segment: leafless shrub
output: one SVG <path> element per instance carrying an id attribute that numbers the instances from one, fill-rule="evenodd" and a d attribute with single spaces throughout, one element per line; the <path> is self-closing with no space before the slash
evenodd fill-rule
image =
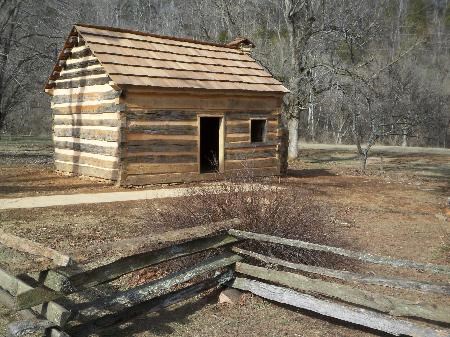
<path id="1" fill-rule="evenodd" d="M 269 184 L 267 179 L 255 177 L 251 170 L 244 168 L 237 173 L 218 176 L 223 179 L 209 187 L 199 189 L 193 187 L 189 197 L 180 199 L 176 204 L 161 211 L 155 210 L 156 215 L 161 223 L 178 223 L 184 226 L 191 226 L 208 225 L 214 222 L 235 218 L 241 219 L 241 223 L 237 229 L 273 235 L 288 238 L 305 240 L 318 243 L 332 243 L 330 233 L 326 229 L 328 215 L 323 205 L 312 200 L 310 192 L 298 188 Z M 246 247 L 272 256 L 276 256 L 294 261 L 328 265 L 335 261 L 321 254 L 277 245 L 254 243 L 246 243 Z"/>

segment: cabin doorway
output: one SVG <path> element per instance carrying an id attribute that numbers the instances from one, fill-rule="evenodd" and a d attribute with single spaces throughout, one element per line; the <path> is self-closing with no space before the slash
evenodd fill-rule
<path id="1" fill-rule="evenodd" d="M 222 117 L 200 117 L 200 147 L 199 151 L 200 173 L 216 172 L 220 171 L 221 165 L 221 140 L 220 142 L 221 131 Z"/>

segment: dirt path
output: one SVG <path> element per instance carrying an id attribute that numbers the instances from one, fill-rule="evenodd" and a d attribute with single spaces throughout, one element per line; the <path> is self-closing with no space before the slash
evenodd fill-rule
<path id="1" fill-rule="evenodd" d="M 56 195 L 29 197 L 17 198 L 0 199 L 0 209 L 13 209 L 34 208 L 83 204 L 90 204 L 116 202 L 142 200 L 187 196 L 193 188 L 185 187 L 183 188 L 166 188 L 125 192 L 87 193 L 64 195 Z"/>
<path id="2" fill-rule="evenodd" d="M 396 153 L 400 154 L 405 153 L 414 153 L 437 154 L 450 156 L 450 149 L 444 148 L 415 147 L 388 146 L 382 145 L 376 145 L 371 148 L 372 152 L 381 152 Z M 334 151 L 356 151 L 356 145 L 336 144 L 329 144 L 307 143 L 299 143 L 299 149 L 325 150 Z"/>
<path id="3" fill-rule="evenodd" d="M 93 204 L 119 202 L 127 201 L 146 200 L 182 197 L 196 194 L 206 190 L 210 193 L 218 193 L 219 190 L 215 188 L 215 183 L 194 187 L 169 188 L 165 187 L 158 189 L 148 189 L 136 191 L 122 192 L 113 192 L 70 194 L 54 195 L 31 197 L 14 198 L 0 199 L 0 210 L 37 208 L 57 206 L 61 206 L 85 204 Z M 251 186 L 243 186 L 245 190 Z"/>

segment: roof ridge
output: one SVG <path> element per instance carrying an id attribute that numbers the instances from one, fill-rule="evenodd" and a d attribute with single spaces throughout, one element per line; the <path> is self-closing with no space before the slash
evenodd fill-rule
<path id="1" fill-rule="evenodd" d="M 139 31 L 135 30 L 116 27 L 96 25 L 90 24 L 77 23 L 73 25 L 75 27 L 79 26 L 82 27 L 100 29 L 111 31 L 147 36 L 158 38 L 182 42 L 186 42 L 204 45 L 208 45 L 212 46 L 225 48 L 230 49 L 238 49 L 235 47 L 229 46 L 225 44 L 222 44 L 193 39 L 194 38 L 184 38 L 172 36 L 156 34 L 152 33 Z"/>

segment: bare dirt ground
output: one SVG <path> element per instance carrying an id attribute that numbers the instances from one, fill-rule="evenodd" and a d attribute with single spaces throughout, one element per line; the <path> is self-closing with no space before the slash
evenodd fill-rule
<path id="1" fill-rule="evenodd" d="M 449 242 L 450 226 L 446 212 L 447 199 L 450 195 L 450 150 L 443 150 L 439 153 L 428 153 L 423 149 L 419 152 L 407 152 L 403 149 L 390 147 L 387 151 L 375 149 L 365 176 L 358 171 L 359 163 L 351 147 L 347 149 L 336 150 L 332 147 L 311 148 L 306 145 L 300 151 L 300 159 L 290 164 L 291 176 L 285 181 L 303 188 L 314 190 L 319 198 L 347 214 L 348 219 L 347 224 L 342 224 L 341 235 L 350 235 L 361 249 L 386 255 L 438 263 L 449 261 L 443 250 Z"/>
<path id="2" fill-rule="evenodd" d="M 424 149 L 406 152 L 400 148 L 375 149 L 374 155 L 369 161 L 368 172 L 364 175 L 359 172 L 357 159 L 351 147 L 313 146 L 301 146 L 300 159 L 290 163 L 289 177 L 270 181 L 310 192 L 311 199 L 325 205 L 329 221 L 323 231 L 324 240 L 328 235 L 330 243 L 337 242 L 351 248 L 394 257 L 443 264 L 449 264 L 450 222 L 445 208 L 450 192 L 450 150 L 428 151 Z M 155 218 L 155 210 L 163 210 L 177 204 L 178 199 L 163 199 L 112 203 L 108 204 L 60 206 L 27 210 L 0 210 L 0 227 L 8 232 L 34 240 L 61 251 L 86 259 L 104 258 L 110 251 L 102 249 L 108 242 L 184 228 L 179 223 L 171 227 Z M 109 336 L 227 336 L 231 334 L 239 336 L 372 336 L 381 334 L 342 325 L 337 322 L 248 296 L 243 304 L 231 307 L 215 304 L 216 295 L 197 302 L 190 302 L 162 312 L 142 317 L 102 335 Z M 3 158 L 0 150 L 0 197 L 8 196 L 35 195 L 36 191 L 46 194 L 109 190 L 115 187 L 74 177 L 60 177 L 51 172 L 51 160 L 36 163 L 34 154 L 27 162 L 26 155 L 20 156 L 20 161 Z M 0 265 L 16 272 L 35 269 L 46 264 L 2 248 L 0 252 Z M 391 274 L 393 270 L 365 265 L 359 272 Z M 449 281 L 439 277 L 401 271 L 401 275 L 412 276 L 426 280 Z M 0 312 L 0 326 L 12 318 Z M 43 149 L 37 145 L 37 153 Z M 394 295 L 399 292 L 385 291 Z"/>
<path id="3" fill-rule="evenodd" d="M 81 179 L 64 175 L 58 174 L 54 172 L 53 161 L 53 146 L 51 140 L 35 138 L 20 139 L 0 139 L 0 198 L 14 198 L 28 196 L 59 194 L 83 193 L 109 191 L 124 190 L 104 181 L 96 179 Z"/>

